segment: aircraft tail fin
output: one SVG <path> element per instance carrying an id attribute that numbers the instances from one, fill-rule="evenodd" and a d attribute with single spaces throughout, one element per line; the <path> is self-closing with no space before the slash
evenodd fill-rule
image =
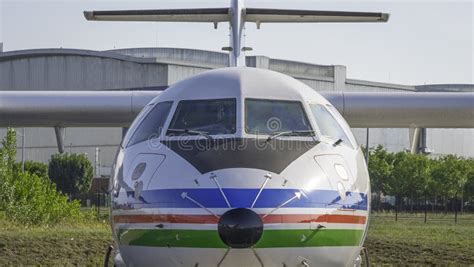
<path id="1" fill-rule="evenodd" d="M 254 22 L 260 28 L 261 23 L 336 23 L 341 22 L 345 23 L 358 22 L 387 22 L 389 18 L 389 14 L 385 13 L 365 12 L 333 11 L 309 10 L 276 9 L 254 8 L 245 8 L 243 4 L 244 0 L 231 0 L 231 4 L 229 8 L 211 8 L 177 9 L 137 10 L 103 11 L 85 11 L 84 15 L 87 20 L 104 21 L 146 21 L 179 22 L 209 22 L 214 24 L 215 30 L 220 22 L 229 22 L 230 30 L 229 39 L 230 47 L 225 47 L 229 54 L 229 66 L 245 66 L 245 53 L 246 49 L 243 36 L 245 29 L 245 22 Z"/>

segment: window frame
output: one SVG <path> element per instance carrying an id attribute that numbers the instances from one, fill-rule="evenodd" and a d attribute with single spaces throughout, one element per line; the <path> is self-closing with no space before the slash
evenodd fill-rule
<path id="1" fill-rule="evenodd" d="M 227 97 L 225 98 L 214 98 L 210 99 L 206 98 L 200 99 L 184 99 L 177 101 L 175 106 L 171 110 L 172 116 L 168 117 L 169 121 L 165 124 L 166 128 L 162 132 L 164 138 L 170 139 L 181 138 L 186 137 L 184 138 L 189 139 L 195 137 L 201 138 L 201 135 L 168 135 L 168 131 L 171 126 L 180 106 L 181 102 L 200 101 L 217 101 L 221 100 L 222 101 L 229 100 L 234 101 L 235 115 L 234 133 L 218 134 L 209 134 L 209 136 L 229 136 L 236 135 L 238 131 L 239 115 L 238 103 L 238 99 L 234 97 Z"/>
<path id="2" fill-rule="evenodd" d="M 280 102 L 295 103 L 299 104 L 307 123 L 309 127 L 308 131 L 314 131 L 314 136 L 281 136 L 284 138 L 305 138 L 309 137 L 312 138 L 319 135 L 319 134 L 314 126 L 313 122 L 309 119 L 308 115 L 308 111 L 305 105 L 305 102 L 298 100 L 281 99 L 261 98 L 256 98 L 250 97 L 252 98 L 244 98 L 242 103 L 243 113 L 242 125 L 244 133 L 248 135 L 257 136 L 269 136 L 272 134 L 264 133 L 259 133 L 249 132 L 247 128 L 247 120 L 248 116 L 247 107 L 247 100 L 253 100 L 270 102 L 274 101 L 275 102 Z"/>
<path id="3" fill-rule="evenodd" d="M 142 108 L 142 109 L 138 114 L 135 119 L 132 123 L 128 128 L 126 132 L 121 141 L 120 146 L 123 150 L 124 149 L 128 146 L 125 145 L 128 144 L 135 131 L 149 112 L 154 106 L 155 105 L 151 103 L 146 105 Z"/>
<path id="4" fill-rule="evenodd" d="M 357 147 L 357 143 L 354 143 L 355 137 L 353 137 L 352 132 L 348 133 L 344 126 L 342 124 L 340 120 L 341 119 L 340 117 L 335 115 L 333 111 L 328 107 L 333 107 L 332 105 L 328 104 L 313 102 L 309 102 L 308 104 L 311 112 L 311 116 L 312 116 L 317 127 L 319 132 L 318 132 L 321 137 L 326 138 L 332 141 L 336 141 L 338 140 L 334 140 L 334 137 L 322 134 L 322 130 L 319 121 L 319 120 L 315 115 L 312 109 L 312 106 L 318 105 L 323 107 L 327 113 L 331 116 L 334 121 L 336 121 L 339 127 L 346 137 L 348 141 L 349 142 L 342 142 L 342 144 L 352 149 L 356 149 Z M 350 126 L 349 129 L 350 131 Z"/>
<path id="5" fill-rule="evenodd" d="M 122 149 L 123 147 L 125 149 L 142 142 L 143 141 L 137 142 L 139 143 L 130 144 L 131 141 L 140 127 L 141 127 L 144 122 L 155 108 L 160 104 L 166 103 L 170 103 L 170 105 L 168 113 L 163 123 L 162 130 L 159 136 L 158 137 L 159 139 L 162 135 L 169 119 L 170 115 L 173 110 L 174 105 L 174 101 L 170 100 L 166 100 L 164 101 L 158 102 L 146 105 L 144 109 L 148 107 L 151 107 L 142 114 L 144 115 L 138 115 L 143 117 L 139 118 L 139 122 L 134 126 L 132 124 L 128 131 L 132 130 L 133 132 L 128 136 L 122 140 L 122 144 L 124 144 L 125 139 L 126 141 L 126 145 L 122 145 Z"/>
<path id="6" fill-rule="evenodd" d="M 345 133 L 351 143 L 353 148 L 355 149 L 359 146 L 358 145 L 357 141 L 352 131 L 350 126 L 342 115 L 338 112 L 336 107 L 330 104 L 326 104 L 325 106 L 326 108 L 335 119 L 339 121 L 342 129 Z"/>

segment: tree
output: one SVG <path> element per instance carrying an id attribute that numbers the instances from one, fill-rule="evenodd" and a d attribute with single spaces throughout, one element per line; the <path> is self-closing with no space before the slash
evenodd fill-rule
<path id="1" fill-rule="evenodd" d="M 377 211 L 380 211 L 381 198 L 381 194 L 386 192 L 386 184 L 387 180 L 390 175 L 392 170 L 392 166 L 391 164 L 393 156 L 382 147 L 384 146 L 379 145 L 375 149 L 371 149 L 369 155 L 369 161 L 368 168 L 372 191 L 376 193 L 377 197 L 375 202 L 377 205 Z"/>
<path id="2" fill-rule="evenodd" d="M 400 177 L 400 170 L 404 160 L 406 153 L 404 152 L 400 152 L 393 155 L 393 158 L 391 163 L 392 167 L 391 173 L 386 182 L 385 187 L 386 192 L 390 195 L 395 196 L 396 200 L 395 205 L 396 215 L 396 219 L 399 207 L 400 209 L 401 199 L 405 196 L 406 192 L 406 184 L 403 177 Z"/>
<path id="3" fill-rule="evenodd" d="M 413 211 L 413 202 L 415 198 L 423 195 L 426 193 L 429 176 L 429 161 L 424 155 L 412 154 L 404 152 L 400 152 L 396 154 L 393 164 L 393 169 L 390 181 L 391 181 L 391 187 L 397 198 L 409 197 L 410 201 L 411 211 Z"/>
<path id="4" fill-rule="evenodd" d="M 16 155 L 16 133 L 12 128 L 7 129 L 6 137 L 2 141 L 2 146 L 0 149 L 0 210 L 5 210 L 10 204 L 14 198 L 14 189 L 11 185 L 14 180 L 14 172 L 13 167 L 15 163 Z"/>
<path id="5" fill-rule="evenodd" d="M 447 212 L 447 200 L 452 198 L 457 199 L 462 193 L 464 189 L 465 184 L 467 183 L 470 165 L 467 161 L 453 155 L 448 155 L 439 159 L 439 163 L 434 167 L 431 173 L 432 178 L 436 181 L 438 187 L 444 198 L 445 212 Z"/>
<path id="6" fill-rule="evenodd" d="M 432 175 L 435 169 L 438 168 L 439 163 L 439 159 L 429 159 L 429 166 L 430 172 L 429 176 L 430 176 L 426 189 L 426 197 L 430 197 L 433 201 L 432 202 L 432 212 L 436 211 L 435 210 L 435 207 L 437 203 L 437 200 L 439 196 L 443 196 L 443 187 L 445 186 L 436 179 L 433 179 L 433 175 Z"/>
<path id="7" fill-rule="evenodd" d="M 426 203 L 427 195 L 428 197 L 431 182 L 430 169 L 431 164 L 429 159 L 425 155 L 415 154 L 408 154 L 407 158 L 410 167 L 408 172 L 411 178 L 408 181 L 408 185 L 409 191 L 411 202 L 411 211 L 413 211 L 413 203 L 416 198 L 424 197 Z"/>
<path id="8" fill-rule="evenodd" d="M 26 172 L 36 175 L 43 178 L 48 178 L 48 164 L 43 163 L 39 162 L 29 161 L 25 161 L 24 166 L 25 173 Z M 21 163 L 16 163 L 15 166 L 15 171 L 21 172 Z"/>
<path id="9" fill-rule="evenodd" d="M 465 195 L 465 199 L 471 203 L 474 201 L 474 159 L 469 159 L 467 160 L 466 160 L 469 167 L 468 177 L 467 181 L 465 185 L 465 191 L 464 189 Z"/>
<path id="10" fill-rule="evenodd" d="M 79 210 L 80 204 L 78 201 L 69 202 L 67 197 L 57 192 L 55 186 L 45 177 L 41 177 L 33 172 L 44 173 L 44 168 L 39 164 L 30 164 L 29 166 L 32 173 L 28 171 L 22 172 L 15 162 L 16 154 L 16 134 L 12 129 L 8 129 L 6 137 L 2 140 L 2 147 L 0 147 L 0 212 L 4 213 L 6 219 L 28 225 L 33 224 L 54 224 L 66 220 L 76 220 L 82 217 Z"/>
<path id="11" fill-rule="evenodd" d="M 92 165 L 88 160 L 86 156 L 82 154 L 76 154 L 67 153 L 63 154 L 56 154 L 52 156 L 49 162 L 49 171 L 48 171 L 51 181 L 55 183 L 59 191 L 74 197 L 78 194 L 87 192 L 90 186 L 93 176 L 93 170 Z"/>

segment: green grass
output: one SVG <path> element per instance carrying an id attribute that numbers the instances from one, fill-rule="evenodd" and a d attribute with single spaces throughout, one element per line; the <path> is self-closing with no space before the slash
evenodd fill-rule
<path id="1" fill-rule="evenodd" d="M 368 236 L 365 245 L 368 248 L 370 257 L 372 263 L 405 264 L 440 264 L 444 265 L 451 264 L 474 264 L 474 215 L 468 215 L 459 216 L 459 220 L 457 224 L 454 223 L 454 215 L 433 215 L 429 214 L 426 225 L 423 220 L 423 214 L 405 214 L 399 215 L 399 220 L 395 221 L 395 215 L 379 214 L 372 215 Z"/>
<path id="2" fill-rule="evenodd" d="M 103 257 L 107 248 L 111 243 L 112 239 L 109 226 L 107 221 L 98 222 L 94 219 L 87 223 L 80 223 L 49 227 L 35 227 L 27 228 L 20 226 L 12 225 L 4 220 L 0 220 L 0 266 L 67 266 L 101 266 L 103 263 Z"/>
<path id="3" fill-rule="evenodd" d="M 446 265 L 450 264 L 459 265 L 465 265 L 474 264 L 474 215 L 461 215 L 458 224 L 454 224 L 453 215 L 429 215 L 430 219 L 427 224 L 423 223 L 422 214 L 413 215 L 403 214 L 397 223 L 392 214 L 373 214 L 368 237 L 365 245 L 368 249 L 372 263 L 378 265 L 430 265 L 437 264 Z M 106 220 L 98 221 L 91 219 L 89 223 L 84 222 L 51 227 L 35 227 L 27 228 L 20 226 L 12 225 L 5 220 L 0 218 L 0 266 L 38 265 L 47 266 L 101 266 L 107 246 L 112 242 L 110 228 Z"/>

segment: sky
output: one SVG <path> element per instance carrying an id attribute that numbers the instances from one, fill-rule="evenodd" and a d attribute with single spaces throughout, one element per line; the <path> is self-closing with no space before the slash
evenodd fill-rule
<path id="1" fill-rule="evenodd" d="M 245 6 L 267 8 L 361 11 L 385 12 L 392 14 L 388 23 L 340 24 L 262 24 L 261 29 L 257 30 L 255 24 L 248 23 L 246 30 L 246 45 L 254 49 L 246 55 L 262 55 L 270 57 L 327 65 L 346 65 L 348 78 L 411 85 L 451 83 L 474 83 L 474 25 L 473 20 L 474 0 L 454 1 L 399 1 L 380 0 L 366 1 L 248 0 Z M 44 48 L 72 48 L 98 50 L 137 47 L 177 47 L 219 51 L 221 47 L 228 46 L 228 26 L 221 23 L 216 31 L 212 24 L 147 22 L 87 22 L 81 13 L 85 10 L 158 9 L 209 7 L 227 7 L 230 1 L 174 1 L 168 0 L 142 1 L 80 0 L 57 1 L 25 0 L 0 0 L 0 42 L 4 42 L 4 51 Z"/>

